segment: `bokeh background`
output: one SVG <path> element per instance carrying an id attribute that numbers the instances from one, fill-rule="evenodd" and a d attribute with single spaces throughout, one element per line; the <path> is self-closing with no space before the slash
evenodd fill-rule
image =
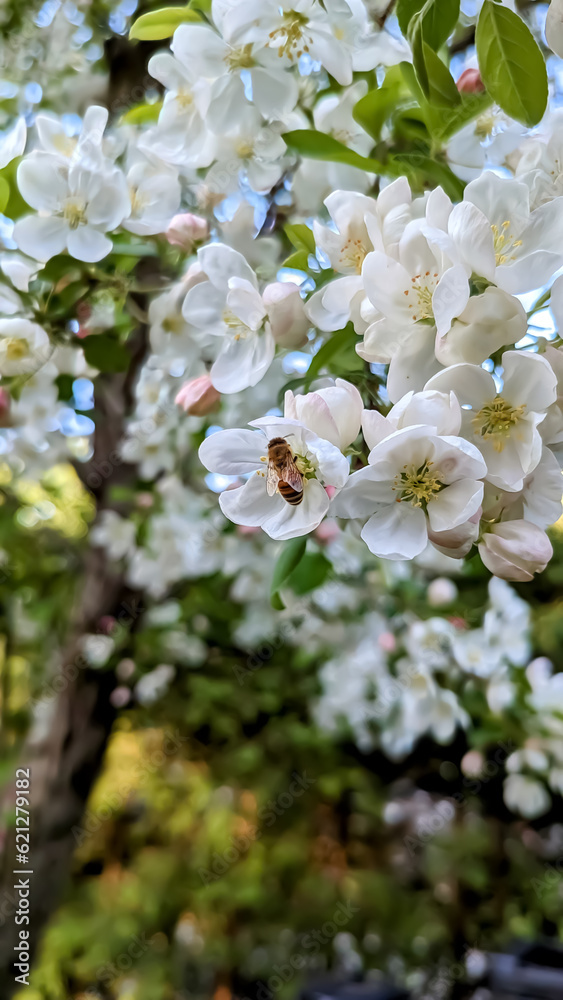
<path id="1" fill-rule="evenodd" d="M 111 501 L 152 554 L 149 592 L 107 572 L 100 550 L 90 549 L 87 537 L 95 515 L 94 499 L 69 460 L 13 483 L 13 468 L 0 457 L 0 785 L 8 786 L 26 743 L 37 797 L 55 768 L 58 794 L 44 804 L 34 846 L 41 939 L 29 985 L 16 996 L 30 1000 L 166 1000 L 294 997 L 313 972 L 403 984 L 418 997 L 476 996 L 486 953 L 504 950 L 516 941 L 561 940 L 563 886 L 563 697 L 555 676 L 563 669 L 563 527 L 552 531 L 555 559 L 532 584 L 494 587 L 478 558 L 461 569 L 439 556 L 400 570 L 371 558 L 351 531 L 316 534 L 296 578 L 286 575 L 276 609 L 270 599 L 277 547 L 260 536 L 244 538 L 218 518 L 213 496 L 200 495 L 197 515 L 185 518 L 184 553 L 200 558 L 198 572 L 165 572 L 173 553 L 150 519 L 155 511 L 177 518 L 195 498 L 130 480 L 126 471 L 111 480 Z M 5 2 L 1 9 L 0 119 L 52 105 L 77 129 L 85 106 L 98 100 L 119 103 L 143 75 L 154 44 L 126 42 L 136 2 Z M 91 382 L 61 374 L 61 428 L 79 461 L 90 427 Z M 0 983 L 9 996 L 6 950 L 11 917 L 14 803 L 6 797 L 0 834 L 4 864 L 0 906 Z M 422 660 L 429 665 L 442 700 L 428 700 L 415 667 Z M 78 694 L 72 676 L 57 669 L 83 656 Z M 115 290 L 95 306 L 119 316 L 119 294 Z M 552 101 L 559 104 L 559 62 L 551 60 Z M 83 624 L 80 646 L 68 652 L 73 622 Z M 1 216 L 0 237 L 10 246 L 10 219 Z M 534 3 L 528 17 L 542 21 L 547 4 Z M 548 336 L 551 322 L 546 310 L 534 319 Z M 196 462 L 192 451 L 184 463 L 187 483 Z"/>

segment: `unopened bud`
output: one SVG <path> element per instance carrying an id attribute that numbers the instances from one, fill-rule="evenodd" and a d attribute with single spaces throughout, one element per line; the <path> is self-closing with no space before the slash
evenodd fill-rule
<path id="1" fill-rule="evenodd" d="M 495 524 L 484 536 L 478 547 L 483 563 L 494 575 L 510 581 L 529 582 L 533 577 L 534 573 L 543 571 L 553 554 L 551 542 L 544 531 L 531 522 L 523 520 L 514 520 Z"/>
<path id="2" fill-rule="evenodd" d="M 8 391 L 4 388 L 0 388 L 0 426 L 6 426 L 9 424 L 9 420 L 11 397 Z"/>
<path id="3" fill-rule="evenodd" d="M 190 251 L 196 243 L 202 242 L 208 238 L 209 234 L 209 227 L 207 221 L 202 217 L 189 213 L 182 213 L 174 216 L 170 222 L 167 230 L 165 234 L 166 238 L 171 245 L 178 247 L 186 252 Z"/>
<path id="4" fill-rule="evenodd" d="M 197 416 L 204 416 L 217 410 L 220 404 L 220 393 L 213 386 L 209 375 L 202 375 L 185 383 L 179 391 L 175 398 L 175 403 L 180 406 L 187 414 Z"/>
<path id="5" fill-rule="evenodd" d="M 479 70 L 475 68 L 467 68 L 461 75 L 457 81 L 456 85 L 459 92 L 464 93 L 476 93 L 483 92 L 485 89 Z"/>

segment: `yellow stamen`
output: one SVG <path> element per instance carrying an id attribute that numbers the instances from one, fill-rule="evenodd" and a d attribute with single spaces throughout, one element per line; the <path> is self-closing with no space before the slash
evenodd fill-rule
<path id="1" fill-rule="evenodd" d="M 509 253 L 514 249 L 519 248 L 522 244 L 522 240 L 516 240 L 510 231 L 511 223 L 509 219 L 503 222 L 501 227 L 495 224 L 490 225 L 493 233 L 495 258 L 497 266 L 503 265 L 510 261 L 515 261 L 517 255 Z"/>
<path id="2" fill-rule="evenodd" d="M 396 498 L 396 502 L 409 502 L 414 508 L 421 508 L 426 512 L 428 502 L 446 486 L 440 479 L 440 472 L 431 470 L 434 462 L 427 460 L 419 467 L 405 465 L 404 470 L 395 477 L 393 490 L 399 494 Z"/>
<path id="3" fill-rule="evenodd" d="M 438 283 L 439 276 L 438 273 L 432 273 L 428 271 L 423 274 L 419 274 L 411 279 L 411 288 L 405 290 L 404 294 L 409 301 L 408 308 L 414 310 L 412 317 L 413 321 L 429 319 L 433 319 L 433 295 Z"/>
<path id="4" fill-rule="evenodd" d="M 361 274 L 363 263 L 368 251 L 360 239 L 349 238 L 342 246 L 339 261 L 343 268 L 349 269 L 353 269 L 357 274 Z"/>
<path id="5" fill-rule="evenodd" d="M 494 450 L 500 453 L 504 448 L 507 440 L 523 416 L 526 409 L 525 403 L 517 407 L 513 407 L 501 396 L 497 396 L 494 400 L 484 405 L 475 415 L 472 420 L 475 429 L 474 433 L 486 440 L 492 441 Z"/>
<path id="6" fill-rule="evenodd" d="M 7 360 L 12 361 L 17 361 L 29 355 L 29 344 L 26 338 L 7 338 L 5 342 L 5 355 Z"/>
<path id="7" fill-rule="evenodd" d="M 295 55 L 298 59 L 304 52 L 308 51 L 313 38 L 305 31 L 309 19 L 297 11 L 291 10 L 284 12 L 281 26 L 269 33 L 270 40 L 279 40 L 278 53 L 279 58 L 285 55 L 292 62 Z"/>

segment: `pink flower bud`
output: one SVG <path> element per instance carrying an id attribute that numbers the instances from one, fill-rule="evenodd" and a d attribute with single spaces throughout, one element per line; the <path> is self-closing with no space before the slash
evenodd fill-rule
<path id="1" fill-rule="evenodd" d="M 449 605 L 456 599 L 458 592 L 456 585 L 449 579 L 445 577 L 441 577 L 433 580 L 429 585 L 427 591 L 427 602 L 432 607 L 441 607 Z"/>
<path id="2" fill-rule="evenodd" d="M 483 538 L 478 547 L 483 563 L 494 575 L 511 581 L 528 582 L 533 578 L 534 573 L 543 571 L 553 554 L 552 546 L 546 533 L 533 523 L 523 520 L 514 520 L 495 524 Z"/>
<path id="3" fill-rule="evenodd" d="M 447 620 L 459 631 L 467 630 L 468 625 L 465 619 L 459 616 L 448 616 Z"/>
<path id="4" fill-rule="evenodd" d="M 482 753 L 477 750 L 469 750 L 464 756 L 461 761 L 461 769 L 464 774 L 469 777 L 478 777 L 483 771 L 485 759 Z"/>
<path id="5" fill-rule="evenodd" d="M 110 702 L 116 709 L 122 708 L 127 705 L 131 698 L 131 692 L 129 688 L 125 686 L 117 686 L 112 692 L 110 696 Z"/>
<path id="6" fill-rule="evenodd" d="M 279 345 L 285 348 L 297 348 L 305 343 L 311 324 L 305 313 L 304 304 L 299 291 L 299 287 L 293 282 L 276 282 L 267 286 L 264 290 L 262 298 L 267 311 L 274 338 Z"/>
<path id="7" fill-rule="evenodd" d="M 458 90 L 463 93 L 476 93 L 483 92 L 485 89 L 479 70 L 475 68 L 467 68 L 461 75 L 457 81 L 456 85 Z"/>
<path id="8" fill-rule="evenodd" d="M 0 426 L 6 426 L 9 416 L 11 400 L 11 396 L 7 390 L 3 388 L 0 388 Z"/>
<path id="9" fill-rule="evenodd" d="M 314 532 L 316 540 L 322 543 L 329 543 L 337 538 L 341 533 L 341 529 L 335 520 L 328 519 L 322 522 Z M 335 489 L 328 486 L 327 490 L 327 494 L 329 489 Z"/>
<path id="10" fill-rule="evenodd" d="M 394 634 L 390 632 L 384 632 L 379 635 L 377 642 L 380 648 L 385 652 L 392 653 L 395 651 L 397 643 Z"/>
<path id="11" fill-rule="evenodd" d="M 202 217 L 189 213 L 182 213 L 174 216 L 170 222 L 167 230 L 165 234 L 166 238 L 170 244 L 188 252 L 192 249 L 195 243 L 202 242 L 208 238 L 209 234 L 209 227 L 207 221 Z"/>
<path id="12" fill-rule="evenodd" d="M 107 635 L 111 635 L 114 629 L 117 624 L 116 618 L 110 615 L 105 615 L 100 618 L 98 624 L 100 632 Z"/>
<path id="13" fill-rule="evenodd" d="M 261 527 L 256 527 L 240 525 L 237 525 L 236 530 L 238 535 L 243 536 L 249 536 L 257 534 L 262 531 Z"/>
<path id="14" fill-rule="evenodd" d="M 180 406 L 188 415 L 203 416 L 216 411 L 219 407 L 221 396 L 212 384 L 209 375 L 203 375 L 186 382 L 175 397 L 175 403 Z"/>

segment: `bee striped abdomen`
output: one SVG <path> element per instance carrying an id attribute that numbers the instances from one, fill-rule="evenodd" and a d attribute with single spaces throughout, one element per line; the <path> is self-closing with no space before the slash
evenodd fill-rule
<path id="1" fill-rule="evenodd" d="M 303 493 L 296 490 L 286 482 L 280 481 L 278 483 L 278 491 L 284 500 L 291 505 L 299 505 L 303 499 Z"/>

